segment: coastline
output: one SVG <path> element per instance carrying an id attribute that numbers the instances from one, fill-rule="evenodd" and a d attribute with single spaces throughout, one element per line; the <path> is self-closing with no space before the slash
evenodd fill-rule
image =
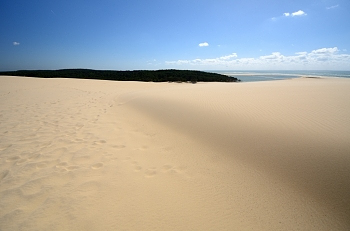
<path id="1" fill-rule="evenodd" d="M 288 71 L 284 70 L 270 71 L 263 71 L 259 70 L 255 71 L 231 71 L 210 71 L 216 73 L 223 74 L 241 79 L 242 82 L 268 81 L 275 80 L 280 80 L 297 78 L 304 77 L 310 77 L 335 78 L 350 78 L 350 71 Z"/>
<path id="2" fill-rule="evenodd" d="M 348 197 L 350 190 L 350 121 L 350 110 L 348 106 L 350 78 L 297 78 L 286 81 L 271 81 L 242 83 L 208 83 L 186 84 L 168 83 L 114 82 L 101 80 L 43 79 L 0 76 L 1 127 L 0 166 L 0 193 L 1 199 L 0 230 L 24 229 L 29 230 L 97 230 L 133 229 L 138 230 L 292 230 L 296 229 L 313 230 L 347 230 L 350 226 L 350 201 Z"/>

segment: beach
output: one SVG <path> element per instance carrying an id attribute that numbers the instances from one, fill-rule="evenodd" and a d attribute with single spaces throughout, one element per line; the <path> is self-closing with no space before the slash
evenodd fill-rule
<path id="1" fill-rule="evenodd" d="M 350 230 L 350 78 L 299 78 L 273 81 L 238 83 L 163 83 L 68 79 L 58 78 L 52 79 L 0 76 L 0 230 L 245 230 Z"/>

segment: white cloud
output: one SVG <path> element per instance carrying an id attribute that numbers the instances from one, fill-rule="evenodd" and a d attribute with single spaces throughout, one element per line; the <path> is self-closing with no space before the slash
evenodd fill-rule
<path id="1" fill-rule="evenodd" d="M 230 55 L 219 57 L 219 60 L 228 60 L 232 58 L 236 58 L 237 56 L 237 54 L 235 53 L 233 53 Z"/>
<path id="2" fill-rule="evenodd" d="M 335 48 L 323 48 L 315 50 L 312 51 L 309 55 L 310 59 L 312 59 L 320 61 L 326 61 L 336 57 L 339 58 L 339 54 L 338 56 L 337 54 L 339 51 L 337 47 L 333 47 Z"/>
<path id="3" fill-rule="evenodd" d="M 20 43 L 15 41 L 14 43 L 13 41 L 13 45 L 16 46 L 20 45 Z"/>
<path id="4" fill-rule="evenodd" d="M 228 62 L 237 57 L 237 55 L 236 53 L 232 53 L 232 54 L 215 58 L 200 59 L 186 60 L 168 61 L 166 61 L 166 64 L 181 64 L 200 65 L 223 65 Z"/>
<path id="5" fill-rule="evenodd" d="M 208 69 L 281 69 L 330 69 L 328 70 L 337 69 L 349 69 L 350 58 L 350 54 L 340 54 L 337 46 L 332 48 L 322 48 L 314 50 L 310 52 L 302 51 L 304 52 L 297 52 L 293 55 L 284 55 L 279 52 L 274 52 L 269 55 L 266 55 L 255 58 L 238 58 L 238 54 L 234 53 L 216 58 L 197 59 L 189 60 L 166 61 L 167 65 L 185 66 L 189 68 Z"/>
<path id="6" fill-rule="evenodd" d="M 307 15 L 304 11 L 300 10 L 292 13 L 284 13 L 283 15 L 286 17 L 293 16 L 291 17 L 298 16 Z"/>
<path id="7" fill-rule="evenodd" d="M 337 47 L 333 47 L 335 48 L 323 48 L 315 50 L 314 50 L 310 53 L 315 54 L 333 54 L 338 52 L 339 51 Z"/>
<path id="8" fill-rule="evenodd" d="M 296 16 L 307 15 L 304 11 L 300 10 L 291 14 L 293 15 L 291 16 Z"/>
<path id="9" fill-rule="evenodd" d="M 333 9 L 339 7 L 339 5 L 335 5 L 333 6 L 327 7 L 326 9 L 328 10 Z"/>
<path id="10" fill-rule="evenodd" d="M 210 45 L 206 42 L 202 42 L 204 43 L 200 43 L 199 46 L 202 47 L 206 47 Z"/>
<path id="11" fill-rule="evenodd" d="M 283 54 L 282 56 L 280 52 L 273 52 L 271 55 L 263 56 L 260 57 L 260 59 L 271 60 L 283 59 Z"/>

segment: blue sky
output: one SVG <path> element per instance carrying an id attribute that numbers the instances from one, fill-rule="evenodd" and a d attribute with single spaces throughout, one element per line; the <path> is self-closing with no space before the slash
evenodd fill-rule
<path id="1" fill-rule="evenodd" d="M 0 5 L 0 70 L 82 68 L 120 70 L 149 69 L 166 69 L 235 70 L 350 70 L 350 0 L 200 0 L 83 0 L 1 0 Z"/>

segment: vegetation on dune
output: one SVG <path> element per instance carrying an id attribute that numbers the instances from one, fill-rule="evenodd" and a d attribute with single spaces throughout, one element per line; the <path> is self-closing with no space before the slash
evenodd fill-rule
<path id="1" fill-rule="evenodd" d="M 186 70 L 176 70 L 172 69 L 164 70 L 145 70 L 123 71 L 102 70 L 80 69 L 63 69 L 59 70 L 22 70 L 6 72 L 0 72 L 0 75 L 21 76 L 31 77 L 52 78 L 67 78 L 90 79 L 110 80 L 121 81 L 134 81 L 157 82 L 190 82 L 194 83 L 199 82 L 234 82 L 241 81 L 236 78 L 214 73 L 200 71 Z"/>

